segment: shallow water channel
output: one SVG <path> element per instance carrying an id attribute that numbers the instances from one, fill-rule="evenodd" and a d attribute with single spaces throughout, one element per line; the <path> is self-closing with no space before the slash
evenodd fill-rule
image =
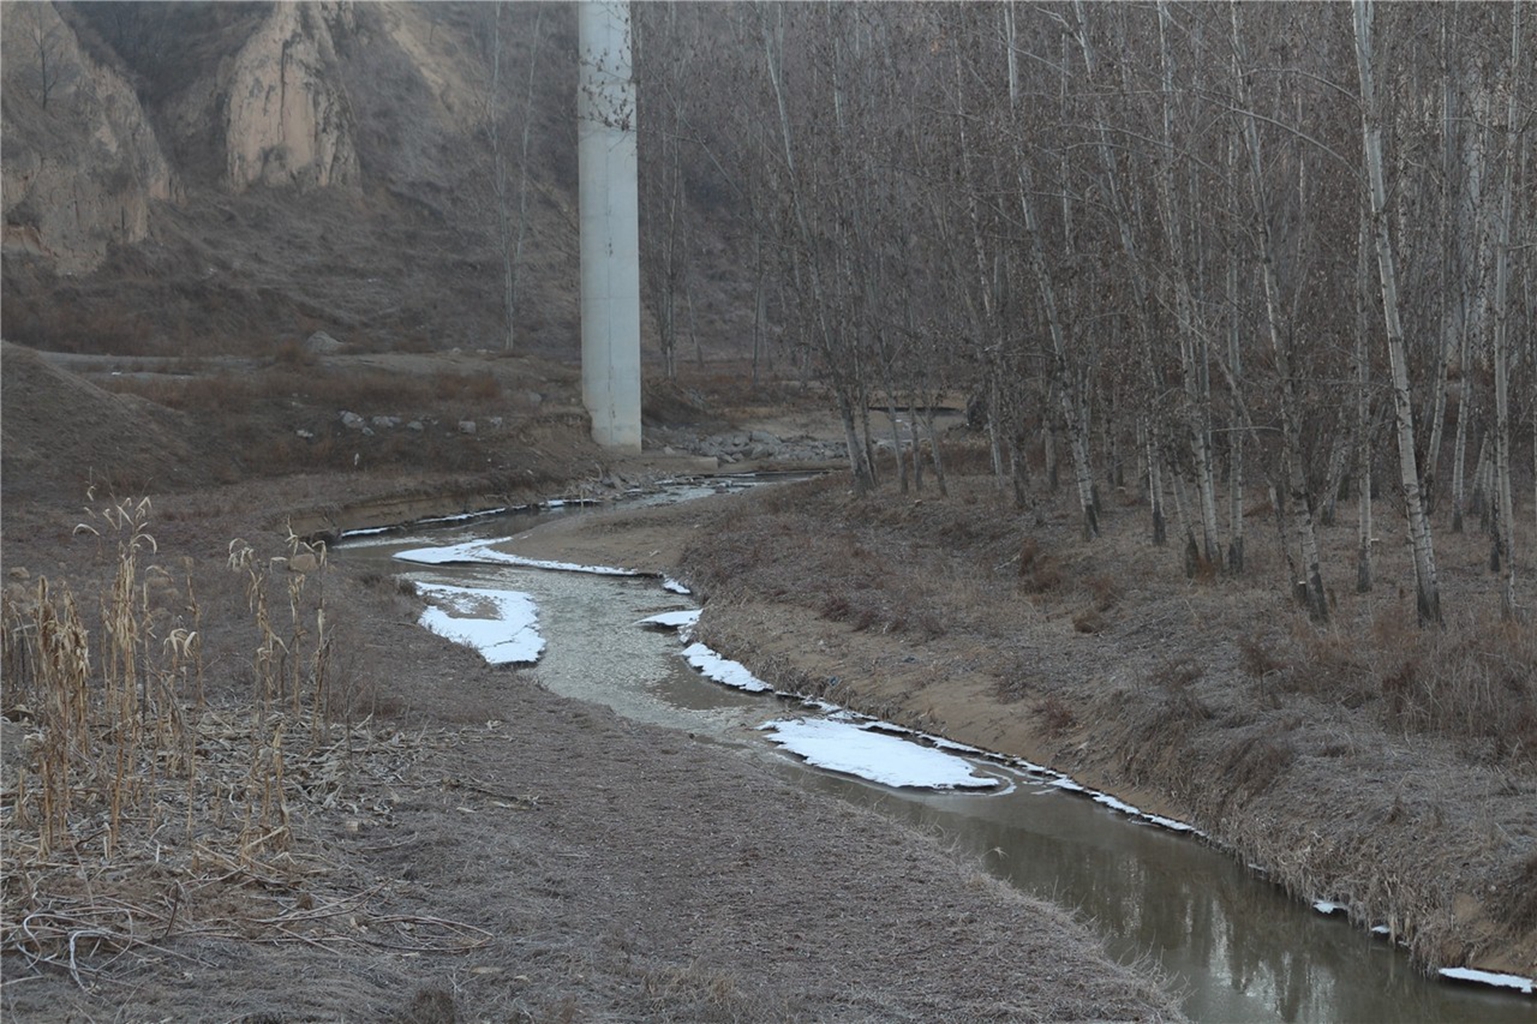
<path id="1" fill-rule="evenodd" d="M 1144 824 L 1013 765 L 974 758 L 976 773 L 999 777 L 1002 784 L 989 791 L 939 791 L 889 787 L 815 768 L 772 745 L 758 728 L 766 721 L 819 714 L 795 699 L 736 690 L 708 680 L 684 661 L 678 636 L 637 627 L 637 620 L 663 611 L 695 607 L 691 598 L 666 591 L 655 578 L 607 576 L 485 564 L 419 565 L 392 559 L 400 551 L 510 535 L 533 525 L 531 519 L 503 520 L 446 530 L 345 540 L 332 557 L 420 582 L 523 592 L 533 597 L 546 650 L 533 672 L 544 686 L 567 697 L 604 704 L 633 720 L 686 731 L 703 740 L 755 747 L 773 767 L 803 786 L 868 806 L 937 834 L 978 856 L 988 869 L 1025 891 L 1078 910 L 1104 938 L 1112 954 L 1126 961 L 1151 957 L 1173 981 L 1186 1013 L 1197 1021 L 1533 1021 L 1537 1006 L 1531 998 L 1425 978 L 1412 969 L 1403 950 L 1297 901 L 1198 839 Z"/>

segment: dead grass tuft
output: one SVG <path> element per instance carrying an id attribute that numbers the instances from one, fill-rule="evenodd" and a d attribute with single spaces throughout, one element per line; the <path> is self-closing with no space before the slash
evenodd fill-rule
<path id="1" fill-rule="evenodd" d="M 1289 668 L 1289 664 L 1275 653 L 1263 640 L 1249 636 L 1240 636 L 1236 642 L 1239 653 L 1239 664 L 1243 671 L 1252 678 L 1262 680 L 1271 674 L 1283 671 Z"/>
<path id="2" fill-rule="evenodd" d="M 3 888 L 0 951 L 62 968 L 80 980 L 80 958 L 91 952 L 150 950 L 192 916 L 178 908 L 188 887 L 205 893 L 197 924 L 202 934 L 253 934 L 362 912 L 368 894 L 274 919 L 269 901 L 235 896 L 243 888 L 279 892 L 315 874 L 314 857 L 296 844 L 293 810 L 334 800 L 373 738 L 365 723 L 353 721 L 359 691 L 333 663 L 333 627 L 325 617 L 325 549 L 290 535 L 281 555 L 260 553 L 241 540 L 230 544 L 230 567 L 245 578 L 245 605 L 256 636 L 220 641 L 223 648 L 252 651 L 244 673 L 253 690 L 221 705 L 205 688 L 204 608 L 188 558 L 169 558 L 150 531 L 151 503 L 127 499 L 88 511 L 75 533 L 96 539 L 108 579 L 86 591 L 44 577 L 0 595 L 0 707 L 32 734 L 4 781 L 6 870 L 23 883 Z M 479 944 L 482 938 L 441 921 L 449 945 Z M 209 909 L 208 894 L 218 891 L 230 898 L 230 917 Z"/>
<path id="3" fill-rule="evenodd" d="M 1065 579 L 1056 559 L 1044 552 L 1036 537 L 1028 537 L 1022 542 L 1019 558 L 1019 589 L 1023 594 L 1040 595 L 1058 591 L 1062 586 Z"/>
<path id="4" fill-rule="evenodd" d="M 1072 730 L 1077 724 L 1078 719 L 1073 707 L 1056 694 L 1049 694 L 1032 706 L 1032 710 L 1044 731 L 1049 735 L 1055 737 L 1060 736 Z"/>
<path id="5" fill-rule="evenodd" d="M 1072 621 L 1074 628 L 1077 632 L 1088 634 L 1097 634 L 1103 631 L 1107 625 L 1105 618 L 1096 607 L 1089 607 L 1080 610 L 1074 614 Z"/>
<path id="6" fill-rule="evenodd" d="M 1300 624 L 1301 636 L 1298 642 L 1302 656 L 1290 671 L 1281 674 L 1279 684 L 1288 691 L 1304 693 L 1357 708 L 1373 696 L 1370 664 L 1366 654 L 1354 638 L 1339 632 L 1319 632 Z"/>
<path id="7" fill-rule="evenodd" d="M 1101 612 L 1108 612 L 1115 606 L 1122 596 L 1123 589 L 1119 581 L 1108 575 L 1101 574 L 1088 577 L 1085 581 L 1085 586 L 1094 597 L 1095 607 Z"/>
<path id="8" fill-rule="evenodd" d="M 1290 740 L 1257 733 L 1252 734 L 1229 747 L 1222 759 L 1221 775 L 1227 782 L 1231 792 L 1251 797 L 1261 794 L 1273 787 L 1296 759 L 1296 749 Z"/>
<path id="9" fill-rule="evenodd" d="M 1206 666 L 1191 657 L 1185 656 L 1167 658 L 1148 674 L 1148 683 L 1173 691 L 1183 691 L 1205 675 Z"/>
<path id="10" fill-rule="evenodd" d="M 1440 631 L 1421 631 L 1407 646 L 1380 654 L 1379 683 L 1387 722 L 1398 729 L 1435 733 L 1478 742 L 1492 761 L 1537 762 L 1537 633 L 1523 623 L 1496 621 L 1456 621 Z"/>
<path id="11" fill-rule="evenodd" d="M 1537 928 L 1537 852 L 1533 852 L 1523 864 L 1517 868 L 1500 888 L 1502 892 L 1501 897 L 1491 900 L 1489 904 L 1497 918 L 1514 934 L 1526 934 Z"/>

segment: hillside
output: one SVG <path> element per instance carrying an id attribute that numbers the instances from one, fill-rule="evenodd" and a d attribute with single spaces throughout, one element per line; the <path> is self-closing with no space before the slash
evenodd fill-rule
<path id="1" fill-rule="evenodd" d="M 504 135 L 516 138 L 529 119 L 528 202 L 513 345 L 521 351 L 570 357 L 576 352 L 575 29 L 572 13 L 562 5 L 506 5 L 496 26 L 493 4 L 305 4 L 5 3 L 3 332 L 8 340 L 53 350 L 161 355 L 266 354 L 321 329 L 361 351 L 503 348 L 501 269 L 486 119 L 494 45 L 504 70 L 496 100 Z M 699 303 L 700 336 L 713 347 L 721 345 L 723 296 L 719 285 Z"/>

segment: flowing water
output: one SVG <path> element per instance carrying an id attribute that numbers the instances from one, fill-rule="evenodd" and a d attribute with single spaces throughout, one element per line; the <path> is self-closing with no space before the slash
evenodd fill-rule
<path id="1" fill-rule="evenodd" d="M 812 768 L 768 743 L 758 726 L 771 719 L 815 712 L 788 698 L 742 692 L 708 681 L 685 663 L 677 637 L 636 627 L 637 620 L 664 610 L 692 607 L 689 598 L 664 591 L 656 579 L 615 577 L 489 565 L 421 566 L 391 559 L 396 551 L 508 534 L 530 523 L 480 523 L 452 534 L 390 535 L 344 544 L 333 556 L 420 581 L 521 591 L 533 596 L 548 649 L 534 671 L 541 683 L 561 695 L 607 705 L 632 720 L 683 730 L 699 738 L 756 747 L 776 769 L 809 788 L 872 807 L 953 841 L 1019 888 L 1079 911 L 1105 939 L 1112 954 L 1128 962 L 1146 956 L 1157 963 L 1182 994 L 1184 1011 L 1197 1021 L 1411 1021 L 1526 1022 L 1537 1020 L 1537 1005 L 1531 998 L 1424 978 L 1413 970 L 1402 950 L 1285 896 L 1281 890 L 1197 839 L 1141 823 L 1007 764 L 979 761 L 978 771 L 1008 778 L 998 792 L 972 793 L 895 789 Z"/>

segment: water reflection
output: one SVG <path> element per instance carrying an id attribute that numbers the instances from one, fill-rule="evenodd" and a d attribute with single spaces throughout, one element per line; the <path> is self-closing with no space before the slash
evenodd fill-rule
<path id="1" fill-rule="evenodd" d="M 1023 785 L 1012 794 L 993 796 L 906 793 L 819 773 L 800 772 L 813 787 L 903 818 L 923 829 L 942 833 L 1020 889 L 1075 909 L 1103 935 L 1113 955 L 1127 962 L 1146 956 L 1157 962 L 1183 996 L 1183 1008 L 1193 1019 L 1208 1021 L 1408 1021 L 1532 1022 L 1532 1001 L 1433 981 L 1414 973 L 1402 951 L 1287 898 L 1279 888 L 1254 877 L 1231 858 L 1195 840 L 1136 823 L 1050 785 Z"/>
<path id="2" fill-rule="evenodd" d="M 437 533 L 430 538 L 399 536 L 341 548 L 335 556 L 417 579 L 527 591 L 534 596 L 548 648 L 536 676 L 558 694 L 609 705 L 631 719 L 688 730 L 703 737 L 754 746 L 789 776 L 808 787 L 882 810 L 928 831 L 938 831 L 1019 888 L 1077 910 L 1103 935 L 1113 955 L 1127 962 L 1146 956 L 1157 962 L 1183 996 L 1183 1008 L 1193 1019 L 1207 1021 L 1459 1021 L 1531 1023 L 1536 1015 L 1530 999 L 1432 981 L 1413 972 L 1403 952 L 1334 918 L 1325 918 L 1201 842 L 1132 821 L 1092 802 L 1016 772 L 1019 784 L 1006 794 L 980 795 L 895 790 L 815 770 L 774 752 L 754 727 L 785 709 L 775 698 L 748 694 L 708 682 L 684 664 L 676 638 L 633 626 L 638 619 L 688 601 L 663 591 L 655 580 L 614 578 L 488 566 L 413 567 L 389 560 L 393 550 L 452 541 Z"/>

